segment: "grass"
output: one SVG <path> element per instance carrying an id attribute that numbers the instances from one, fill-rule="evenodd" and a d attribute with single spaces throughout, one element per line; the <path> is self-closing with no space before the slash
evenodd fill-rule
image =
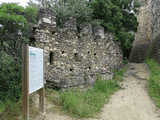
<path id="1" fill-rule="evenodd" d="M 95 114 L 99 112 L 104 105 L 105 103 L 109 101 L 109 99 L 113 93 L 120 89 L 118 82 L 123 80 L 123 74 L 126 70 L 126 67 L 120 70 L 121 71 L 116 72 L 113 80 L 103 80 L 100 76 L 98 77 L 96 82 L 93 86 L 93 87 L 85 91 L 81 91 L 78 89 L 73 89 L 62 92 L 59 91 L 59 92 L 53 90 L 49 90 L 49 94 L 47 95 L 50 101 L 51 101 L 62 107 L 64 111 L 75 117 L 84 118 L 90 117 L 94 117 Z M 55 94 L 54 96 L 52 93 L 52 92 Z"/>
<path id="2" fill-rule="evenodd" d="M 14 102 L 10 100 L 6 100 L 8 101 L 5 101 L 5 103 L 0 103 L 0 116 L 1 120 L 18 120 L 19 117 L 21 112 L 20 106 L 20 102 Z"/>
<path id="3" fill-rule="evenodd" d="M 159 109 L 160 107 L 160 66 L 155 60 L 151 59 L 150 60 L 146 60 L 147 65 L 149 66 L 150 72 L 150 76 L 148 80 L 148 90 L 149 94 L 153 100 L 155 104 Z"/>
<path id="4" fill-rule="evenodd" d="M 57 108 L 59 109 L 59 107 L 63 109 L 63 111 L 64 111 L 73 116 L 82 118 L 87 117 L 92 117 L 97 113 L 100 111 L 100 110 L 109 99 L 113 93 L 120 89 L 119 85 L 118 87 L 118 82 L 121 81 L 122 81 L 123 74 L 126 70 L 126 68 L 124 68 L 117 72 L 115 72 L 115 75 L 113 80 L 103 80 L 99 75 L 96 82 L 93 86 L 93 87 L 85 91 L 82 91 L 78 89 L 73 89 L 62 92 L 49 89 L 47 89 L 46 94 L 47 97 L 49 101 L 50 101 L 58 106 Z M 8 100 L 4 102 L 0 102 L 0 120 L 21 120 L 21 100 L 17 101 L 19 102 L 14 102 L 10 100 Z M 33 120 L 36 115 L 38 115 L 38 111 L 32 103 L 33 103 L 32 99 L 30 99 L 30 120 Z M 54 107 L 54 111 L 55 113 L 55 109 Z"/>
<path id="5" fill-rule="evenodd" d="M 0 104 L 0 115 L 3 111 L 4 113 L 5 107 L 5 106 L 1 101 Z"/>
<path id="6" fill-rule="evenodd" d="M 101 80 L 97 80 L 97 81 L 93 87 L 93 88 L 90 89 L 86 91 L 72 90 L 66 91 L 60 94 L 60 101 L 63 106 L 64 110 L 65 110 L 70 113 L 77 117 L 90 117 L 96 113 L 97 111 L 98 113 L 106 101 L 106 99 L 110 97 L 113 93 L 119 89 L 119 87 L 115 82 L 110 80 L 108 81 Z"/>
<path id="7" fill-rule="evenodd" d="M 21 99 L 17 102 L 13 101 L 8 99 L 7 101 L 6 99 L 6 101 L 2 103 L 1 101 L 0 103 L 0 120 L 22 120 L 22 108 Z M 35 116 L 38 115 L 38 111 L 33 104 L 32 99 L 32 97 L 30 97 L 30 105 L 29 103 L 30 111 L 30 120 L 34 120 Z"/>

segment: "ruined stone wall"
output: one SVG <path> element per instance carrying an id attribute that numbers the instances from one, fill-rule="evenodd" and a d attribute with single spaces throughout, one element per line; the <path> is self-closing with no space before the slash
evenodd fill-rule
<path id="1" fill-rule="evenodd" d="M 140 4 L 141 2 L 141 8 L 140 6 L 139 11 L 137 15 L 137 19 L 139 24 L 138 27 L 138 29 L 135 35 L 135 42 L 134 40 L 132 50 L 130 56 L 130 61 L 133 62 L 143 62 L 147 56 L 149 51 L 148 50 L 151 44 L 152 40 L 152 11 L 151 7 L 152 9 L 152 3 L 151 5 L 152 0 L 139 0 Z"/>
<path id="2" fill-rule="evenodd" d="M 152 13 L 153 17 L 152 21 L 153 25 L 152 30 L 153 28 L 152 42 L 153 40 L 152 45 L 152 57 L 155 58 L 160 64 L 160 0 L 152 0 Z"/>
<path id="3" fill-rule="evenodd" d="M 107 80 L 112 79 L 113 75 L 113 71 L 119 68 L 122 64 L 122 60 L 123 58 L 119 46 L 113 42 L 113 36 L 108 33 L 104 33 L 104 28 L 99 26 L 94 28 L 89 24 L 85 24 L 81 25 L 80 34 L 77 30 L 76 23 L 73 19 L 66 22 L 65 27 L 62 29 L 56 27 L 55 17 L 48 12 L 44 12 L 41 9 L 41 14 L 50 14 L 48 15 L 40 15 L 43 16 L 40 20 L 39 24 L 35 27 L 34 32 L 34 37 L 36 41 L 35 43 L 37 47 L 43 48 L 45 52 L 45 58 L 46 68 L 45 66 L 47 84 L 49 87 L 56 88 L 66 88 L 70 87 L 90 85 L 94 83 L 98 74 L 104 77 L 103 78 Z"/>
<path id="4" fill-rule="evenodd" d="M 155 59 L 160 63 L 160 0 L 141 0 L 139 1 L 143 4 L 142 5 L 139 11 L 140 12 L 137 17 L 138 17 L 139 27 L 138 25 L 138 30 L 136 34 L 135 41 L 134 40 L 132 51 L 130 57 L 130 61 L 133 62 L 143 62 L 148 55 Z"/>

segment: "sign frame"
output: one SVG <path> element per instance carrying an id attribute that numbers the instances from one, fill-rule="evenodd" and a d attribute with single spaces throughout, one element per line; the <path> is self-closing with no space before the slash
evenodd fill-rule
<path id="1" fill-rule="evenodd" d="M 30 97 L 29 90 L 29 47 L 28 45 L 24 45 L 22 48 L 22 116 L 24 120 L 29 120 L 29 95 Z M 38 92 L 39 94 L 39 105 L 40 111 L 43 115 L 44 113 L 44 98 L 45 94 L 44 81 L 44 75 L 45 71 L 44 73 L 45 68 L 44 70 L 45 65 L 44 64 L 44 60 L 43 63 L 43 88 L 40 89 L 34 92 Z M 43 60 L 44 58 L 44 50 L 43 52 Z"/>

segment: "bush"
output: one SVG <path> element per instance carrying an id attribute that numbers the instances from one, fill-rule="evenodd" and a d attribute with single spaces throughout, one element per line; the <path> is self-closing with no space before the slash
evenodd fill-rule
<path id="1" fill-rule="evenodd" d="M 108 99 L 113 93 L 119 89 L 119 87 L 117 83 L 115 81 L 109 80 L 108 81 L 104 80 L 98 79 L 93 87 L 93 88 L 83 92 L 78 90 L 72 90 L 66 91 L 60 94 L 60 97 L 61 103 L 63 106 L 64 110 L 68 111 L 68 112 L 73 114 L 78 117 L 90 117 L 94 115 L 95 113 L 100 111 L 100 110 Z"/>
<path id="2" fill-rule="evenodd" d="M 14 101 L 18 100 L 19 96 L 20 98 L 21 92 L 21 67 L 19 62 L 14 60 L 11 56 L 7 55 L 4 51 L 0 52 L 0 79 L 1 77 L 0 81 L 1 85 L 0 83 L 0 101 L 7 101 L 5 100 L 10 99 Z"/>
<path id="3" fill-rule="evenodd" d="M 118 82 L 122 81 L 123 77 L 123 73 L 125 72 L 127 67 L 124 67 L 124 68 L 116 72 L 115 73 L 113 80 L 104 80 L 101 76 L 97 76 L 97 80 L 93 86 L 93 87 L 87 90 L 83 91 L 78 89 L 74 89 L 68 90 L 61 92 L 62 91 L 58 91 L 50 90 L 52 89 L 47 90 L 47 96 L 50 101 L 56 103 L 54 104 L 62 106 L 63 110 L 64 110 L 74 116 L 79 117 L 93 117 L 95 114 L 96 113 L 100 111 L 100 110 L 103 106 L 109 99 L 113 93 L 120 89 Z"/>
<path id="4" fill-rule="evenodd" d="M 159 93 L 160 89 L 160 65 L 154 60 L 147 60 L 146 63 L 148 64 L 150 71 L 150 76 L 148 80 L 148 90 L 149 94 L 155 103 L 158 108 L 160 108 L 160 91 Z"/>
<path id="5" fill-rule="evenodd" d="M 15 3 L 4 3 L 0 5 L 0 26 L 1 24 L 0 31 L 1 36 L 0 39 L 0 79 L 0 101 L 4 101 L 8 99 L 15 101 L 20 97 L 21 90 L 21 57 L 22 45 L 29 43 L 29 36 L 32 30 L 32 24 L 36 22 L 37 14 L 37 8 L 35 8 L 28 6 L 27 8 L 23 8 L 23 7 L 18 5 Z"/>
<path id="6" fill-rule="evenodd" d="M 92 11 L 93 10 L 89 7 L 87 2 L 85 1 L 87 0 L 70 0 L 66 1 L 62 0 L 58 0 L 60 1 L 54 2 L 52 4 L 52 9 L 56 16 L 57 24 L 58 26 L 63 27 L 63 26 L 65 22 L 66 21 L 72 18 L 72 19 L 76 19 L 77 25 L 78 26 L 82 23 L 91 21 Z"/>
<path id="7" fill-rule="evenodd" d="M 128 58 L 131 50 L 133 39 L 134 41 L 134 35 L 129 33 L 131 32 L 129 31 L 136 32 L 137 30 L 137 28 L 138 24 L 137 19 L 134 13 L 128 13 L 132 10 L 130 6 L 129 8 L 129 4 L 131 7 L 132 1 L 133 0 L 92 0 L 91 3 L 91 7 L 93 10 L 93 19 L 98 19 L 102 21 L 100 25 L 104 26 L 106 31 L 112 32 L 115 36 L 115 41 L 117 41 L 121 43 L 121 47 L 123 52 L 124 58 Z M 134 6 L 133 10 L 136 12 L 136 8 L 140 6 L 136 0 Z"/>

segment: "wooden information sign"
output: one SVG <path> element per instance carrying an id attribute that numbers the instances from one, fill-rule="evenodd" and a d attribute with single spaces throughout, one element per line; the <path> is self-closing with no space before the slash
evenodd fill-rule
<path id="1" fill-rule="evenodd" d="M 33 47 L 28 46 L 24 46 L 22 50 L 22 106 L 23 116 L 24 120 L 29 120 L 29 95 L 33 93 L 34 92 L 38 91 L 39 93 L 39 102 L 40 110 L 43 114 L 44 110 L 44 70 L 43 49 L 41 49 Z"/>

